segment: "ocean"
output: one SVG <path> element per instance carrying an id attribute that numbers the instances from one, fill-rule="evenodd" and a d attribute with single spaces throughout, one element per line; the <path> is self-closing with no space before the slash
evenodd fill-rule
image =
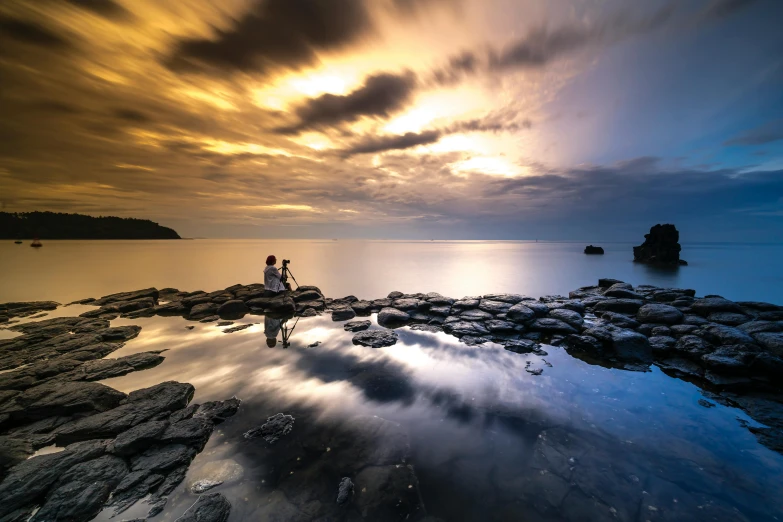
<path id="1" fill-rule="evenodd" d="M 518 293 L 534 296 L 566 294 L 577 287 L 595 284 L 600 277 L 610 277 L 631 283 L 696 289 L 698 295 L 716 294 L 734 300 L 756 300 L 783 303 L 783 245 L 733 244 L 684 244 L 681 256 L 690 265 L 669 271 L 633 263 L 632 243 L 602 243 L 606 255 L 592 256 L 581 253 L 586 243 L 513 241 L 363 241 L 341 240 L 181 240 L 177 241 L 46 241 L 40 250 L 8 241 L 0 244 L 0 301 L 51 300 L 63 302 L 148 287 L 211 291 L 239 283 L 263 282 L 264 262 L 268 254 L 275 254 L 278 260 L 291 259 L 290 267 L 299 284 L 316 285 L 329 297 L 353 295 L 363 299 L 377 299 L 396 289 L 405 293 L 436 292 L 453 297 L 501 292 Z"/>

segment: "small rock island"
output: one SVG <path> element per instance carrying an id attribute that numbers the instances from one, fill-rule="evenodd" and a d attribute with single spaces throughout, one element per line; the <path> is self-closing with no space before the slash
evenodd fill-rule
<path id="1" fill-rule="evenodd" d="M 634 261 L 653 265 L 674 267 L 688 264 L 679 257 L 681 249 L 679 242 L 679 233 L 673 224 L 657 224 L 651 228 L 649 233 L 645 235 L 645 240 L 643 244 L 633 248 L 634 254 Z"/>
<path id="2" fill-rule="evenodd" d="M 604 254 L 604 250 L 602 247 L 598 246 L 589 245 L 584 248 L 584 253 L 590 255 L 602 255 Z"/>

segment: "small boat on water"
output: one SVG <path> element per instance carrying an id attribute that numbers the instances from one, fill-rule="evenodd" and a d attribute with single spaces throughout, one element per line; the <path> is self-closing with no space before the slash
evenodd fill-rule
<path id="1" fill-rule="evenodd" d="M 38 238 L 35 238 L 30 245 L 32 247 L 37 248 L 42 247 L 42 244 Z"/>
<path id="2" fill-rule="evenodd" d="M 16 239 L 15 244 L 21 244 L 24 242 L 21 240 L 17 240 Z"/>

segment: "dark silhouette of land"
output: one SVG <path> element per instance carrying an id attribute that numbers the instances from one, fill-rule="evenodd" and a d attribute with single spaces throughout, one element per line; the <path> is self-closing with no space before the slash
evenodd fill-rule
<path id="1" fill-rule="evenodd" d="M 106 216 L 98 217 L 76 214 L 44 212 L 12 213 L 0 212 L 0 239 L 16 239 L 37 237 L 43 239 L 181 239 L 177 232 L 149 220 Z"/>

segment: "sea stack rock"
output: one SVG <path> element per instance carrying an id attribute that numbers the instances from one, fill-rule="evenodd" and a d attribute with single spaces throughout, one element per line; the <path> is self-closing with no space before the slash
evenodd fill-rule
<path id="1" fill-rule="evenodd" d="M 603 255 L 604 251 L 602 247 L 598 246 L 589 245 L 585 247 L 584 252 L 585 254 L 594 255 Z"/>
<path id="2" fill-rule="evenodd" d="M 679 233 L 674 225 L 670 224 L 657 224 L 651 228 L 649 233 L 645 235 L 645 240 L 643 244 L 633 248 L 635 262 L 651 264 L 662 266 L 672 266 L 687 265 L 687 262 L 679 258 L 681 247 L 679 243 Z"/>

